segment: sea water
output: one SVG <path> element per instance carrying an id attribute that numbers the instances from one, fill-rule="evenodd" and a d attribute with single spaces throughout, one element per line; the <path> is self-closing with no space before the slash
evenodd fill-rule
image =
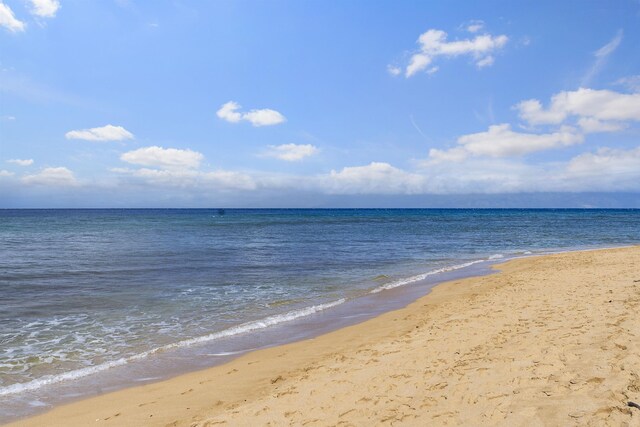
<path id="1" fill-rule="evenodd" d="M 225 209 L 109 209 L 101 210 L 0 210 L 0 422 L 35 413 L 57 403 L 216 364 L 244 351 L 307 337 L 399 306 L 429 290 L 425 285 L 458 275 L 483 273 L 489 263 L 509 258 L 569 250 L 640 244 L 640 210 L 346 209 Z"/>

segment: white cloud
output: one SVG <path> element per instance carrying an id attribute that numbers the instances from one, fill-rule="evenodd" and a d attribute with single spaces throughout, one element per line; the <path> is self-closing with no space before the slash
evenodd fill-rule
<path id="1" fill-rule="evenodd" d="M 434 194 L 463 194 L 468 193 L 485 194 L 529 192 L 581 192 L 604 191 L 640 191 L 640 146 L 629 150 L 602 148 L 594 153 L 584 153 L 574 157 L 567 162 L 556 162 L 536 164 L 527 164 L 519 160 L 487 158 L 473 158 L 457 163 L 438 163 L 427 161 L 421 164 L 421 173 L 428 184 L 427 192 Z"/>
<path id="2" fill-rule="evenodd" d="M 493 56 L 489 55 L 484 58 L 480 59 L 476 64 L 478 68 L 482 68 L 493 65 L 495 59 Z"/>
<path id="3" fill-rule="evenodd" d="M 219 118 L 232 123 L 237 123 L 241 121 L 248 121 L 255 127 L 275 125 L 285 122 L 286 118 L 278 111 L 270 109 L 254 109 L 244 113 L 238 111 L 242 106 L 233 101 L 229 101 L 221 106 L 221 107 L 216 113 Z"/>
<path id="4" fill-rule="evenodd" d="M 573 158 L 568 164 L 566 169 L 569 174 L 576 176 L 584 176 L 589 175 L 601 177 L 608 176 L 613 177 L 626 174 L 630 174 L 636 177 L 640 177 L 640 146 L 633 149 L 627 150 L 607 148 L 602 148 L 593 153 L 583 153 Z"/>
<path id="5" fill-rule="evenodd" d="M 519 117 L 531 124 L 550 124 L 548 123 L 559 124 L 566 118 L 566 113 L 563 111 L 556 111 L 556 109 L 552 109 L 544 110 L 539 100 L 535 99 L 530 99 L 528 100 L 522 101 L 514 107 L 519 111 Z"/>
<path id="6" fill-rule="evenodd" d="M 615 132 L 623 130 L 626 127 L 624 123 L 616 122 L 610 122 L 602 121 L 592 117 L 583 117 L 578 120 L 578 124 L 584 133 L 611 132 Z"/>
<path id="7" fill-rule="evenodd" d="M 330 194 L 418 194 L 424 192 L 425 188 L 424 183 L 424 179 L 421 175 L 409 173 L 394 167 L 387 163 L 379 162 L 373 162 L 366 166 L 346 167 L 339 171 L 332 170 L 329 175 L 320 178 L 320 184 L 323 189 Z"/>
<path id="8" fill-rule="evenodd" d="M 53 18 L 56 14 L 60 7 L 60 4 L 58 0 L 29 0 L 32 6 L 31 9 L 31 14 L 42 18 Z"/>
<path id="9" fill-rule="evenodd" d="M 619 191 L 640 191 L 640 147 L 629 150 L 614 150 L 605 148 L 593 153 L 579 155 L 567 162 L 554 162 L 531 165 L 517 159 L 474 157 L 458 163 L 437 163 L 425 162 L 415 171 L 403 170 L 386 163 L 376 162 L 363 166 L 346 167 L 328 174 L 309 177 L 285 176 L 271 180 L 260 180 L 259 188 L 292 188 L 329 194 L 394 194 L 401 195 L 424 194 L 492 194 L 530 192 L 550 192 Z"/>
<path id="10" fill-rule="evenodd" d="M 22 181 L 26 184 L 31 185 L 60 186 L 75 186 L 79 184 L 72 171 L 65 167 L 50 167 L 44 169 L 37 174 L 29 175 L 22 177 Z"/>
<path id="11" fill-rule="evenodd" d="M 429 183 L 428 192 L 432 194 L 463 194 L 467 193 L 480 194 L 510 193 L 524 191 L 530 191 L 539 187 L 538 182 L 548 178 L 548 174 L 543 169 L 530 166 L 519 160 L 490 158 L 472 158 L 459 162 L 444 162 L 440 163 L 429 160 L 420 164 L 421 174 L 425 176 L 425 180 Z"/>
<path id="12" fill-rule="evenodd" d="M 66 133 L 65 136 L 68 139 L 77 139 L 89 141 L 117 141 L 133 139 L 134 135 L 121 126 L 114 126 L 110 124 L 102 127 L 79 130 L 73 130 Z"/>
<path id="13" fill-rule="evenodd" d="M 200 189 L 204 191 L 211 190 L 221 191 L 234 190 L 253 190 L 258 186 L 252 177 L 241 172 L 220 170 L 210 171 L 204 171 L 198 170 L 204 157 L 201 153 L 186 149 L 161 148 L 156 146 L 151 146 L 121 154 L 121 160 L 130 163 L 145 166 L 138 169 L 116 168 L 111 171 L 133 178 L 140 183 L 153 186 L 192 188 Z"/>
<path id="14" fill-rule="evenodd" d="M 261 109 L 257 110 L 252 110 L 244 114 L 243 115 L 243 119 L 249 121 L 252 125 L 257 127 L 262 126 L 266 126 L 279 124 L 284 122 L 285 118 L 282 114 L 277 111 L 270 109 Z"/>
<path id="15" fill-rule="evenodd" d="M 402 69 L 400 67 L 393 65 L 388 65 L 387 68 L 388 73 L 394 76 L 397 76 L 401 74 L 402 73 Z"/>
<path id="16" fill-rule="evenodd" d="M 6 161 L 9 163 L 12 163 L 21 166 L 29 166 L 33 164 L 35 160 L 31 159 L 11 159 Z"/>
<path id="17" fill-rule="evenodd" d="M 606 148 L 601 148 L 594 153 L 583 153 L 570 160 L 564 169 L 560 181 L 565 188 L 571 191 L 576 188 L 582 191 L 640 191 L 640 146 L 629 150 Z"/>
<path id="18" fill-rule="evenodd" d="M 470 153 L 462 147 L 456 147 L 451 149 L 446 150 L 434 149 L 429 149 L 429 163 L 455 162 L 460 162 L 466 160 Z"/>
<path id="19" fill-rule="evenodd" d="M 405 72 L 405 76 L 409 77 L 415 74 L 419 71 L 426 69 L 428 65 L 432 62 L 432 58 L 425 54 L 417 53 L 412 56 L 408 65 Z"/>
<path id="20" fill-rule="evenodd" d="M 129 163 L 143 166 L 156 167 L 163 169 L 175 170 L 186 169 L 197 169 L 204 157 L 201 153 L 187 149 L 178 149 L 170 148 L 166 149 L 158 146 L 150 146 L 131 151 L 124 153 L 120 156 L 121 160 Z"/>
<path id="21" fill-rule="evenodd" d="M 299 145 L 291 143 L 292 144 L 284 144 L 276 146 L 271 145 L 267 147 L 270 149 L 265 153 L 265 156 L 272 157 L 287 161 L 298 161 L 315 154 L 319 151 L 318 148 L 310 144 Z"/>
<path id="22" fill-rule="evenodd" d="M 242 107 L 239 104 L 233 101 L 230 101 L 224 104 L 223 104 L 221 108 L 216 112 L 217 116 L 222 119 L 232 123 L 236 123 L 242 120 L 242 114 L 236 111 Z"/>
<path id="23" fill-rule="evenodd" d="M 469 153 L 479 156 L 499 157 L 518 156 L 530 153 L 577 144 L 583 142 L 583 136 L 569 129 L 547 134 L 539 134 L 521 133 L 512 131 L 509 124 L 501 124 L 488 127 L 488 131 L 472 134 L 462 136 L 458 138 L 458 143 L 462 145 Z"/>
<path id="24" fill-rule="evenodd" d="M 4 27 L 9 31 L 15 33 L 20 31 L 24 31 L 26 27 L 25 23 L 17 19 L 16 18 L 11 8 L 0 1 L 0 27 Z"/>
<path id="25" fill-rule="evenodd" d="M 252 177 L 246 174 L 240 172 L 220 170 L 206 172 L 189 169 L 157 169 L 143 168 L 137 169 L 115 168 L 112 172 L 132 177 L 147 185 L 171 187 L 192 188 L 196 188 L 204 190 L 216 190 L 220 191 L 235 190 L 253 190 L 257 188 L 257 185 Z"/>
<path id="26" fill-rule="evenodd" d="M 431 149 L 430 154 L 431 162 L 454 161 L 463 161 L 467 155 L 476 156 L 501 157 L 519 156 L 535 152 L 577 144 L 583 141 L 583 136 L 571 128 L 566 128 L 554 133 L 543 134 L 521 133 L 511 130 L 509 123 L 490 126 L 488 131 L 460 136 L 457 141 L 460 146 L 449 150 Z"/>
<path id="27" fill-rule="evenodd" d="M 539 100 L 533 99 L 520 102 L 515 107 L 519 112 L 520 117 L 531 125 L 544 124 L 560 124 L 572 115 L 581 118 L 591 118 L 603 121 L 640 121 L 640 93 L 627 94 L 606 90 L 598 90 L 581 88 L 574 91 L 564 91 L 552 96 L 550 105 L 547 109 L 543 108 Z"/>
<path id="28" fill-rule="evenodd" d="M 0 170 L 0 177 L 10 177 L 14 175 L 14 173 L 6 170 Z"/>
<path id="29" fill-rule="evenodd" d="M 251 190 L 256 189 L 256 184 L 253 179 L 253 178 L 248 175 L 238 172 L 233 171 L 217 170 L 218 171 L 203 172 L 202 177 L 207 186 L 212 184 L 222 188 L 231 189 Z"/>
<path id="30" fill-rule="evenodd" d="M 640 75 L 633 75 L 635 76 L 630 76 L 621 78 L 616 81 L 615 84 L 620 85 L 626 87 L 631 91 L 636 92 L 640 92 Z"/>
<path id="31" fill-rule="evenodd" d="M 493 36 L 488 34 L 479 35 L 471 39 L 459 40 L 448 42 L 446 32 L 434 29 L 431 29 L 420 35 L 418 42 L 420 46 L 419 51 L 413 54 L 410 59 L 405 71 L 405 76 L 410 77 L 421 71 L 426 70 L 431 63 L 438 57 L 442 56 L 450 58 L 465 55 L 472 56 L 479 68 L 485 67 L 491 65 L 494 61 L 492 54 L 504 47 L 508 40 L 506 35 Z"/>
<path id="32" fill-rule="evenodd" d="M 584 76 L 581 83 L 582 86 L 586 86 L 590 84 L 592 79 L 597 75 L 606 63 L 608 58 L 618 47 L 622 41 L 623 35 L 623 31 L 619 30 L 612 40 L 597 50 L 594 54 L 595 60 L 593 64 Z"/>
<path id="33" fill-rule="evenodd" d="M 482 20 L 473 20 L 469 22 L 469 23 L 466 27 L 466 31 L 470 32 L 471 33 L 476 33 L 483 29 L 485 24 Z"/>
<path id="34" fill-rule="evenodd" d="M 0 120 L 5 121 L 15 121 L 17 117 L 9 115 L 5 115 L 0 117 Z"/>

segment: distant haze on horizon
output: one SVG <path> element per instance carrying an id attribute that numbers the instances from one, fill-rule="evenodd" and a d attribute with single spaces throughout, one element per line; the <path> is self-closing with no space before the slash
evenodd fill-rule
<path id="1" fill-rule="evenodd" d="M 0 208 L 158 207 L 640 207 L 640 2 L 632 0 L 611 1 L 461 2 L 364 2 L 230 1 L 226 2 L 113 0 L 0 0 Z"/>

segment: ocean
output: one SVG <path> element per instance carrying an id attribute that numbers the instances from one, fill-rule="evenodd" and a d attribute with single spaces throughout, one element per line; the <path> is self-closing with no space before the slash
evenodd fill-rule
<path id="1" fill-rule="evenodd" d="M 428 292 L 429 287 L 448 278 L 489 273 L 489 265 L 511 258 L 571 250 L 640 244 L 640 210 L 422 209 L 83 209 L 79 210 L 0 210 L 0 423 L 41 411 L 60 403 L 221 363 L 246 351 L 308 337 L 397 308 Z"/>

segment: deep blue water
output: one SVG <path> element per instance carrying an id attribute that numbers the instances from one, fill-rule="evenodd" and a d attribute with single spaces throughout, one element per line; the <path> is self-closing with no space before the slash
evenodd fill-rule
<path id="1" fill-rule="evenodd" d="M 25 393 L 58 387 L 67 378 L 83 377 L 104 367 L 142 361 L 159 348 L 189 347 L 203 341 L 212 343 L 224 336 L 242 335 L 250 341 L 255 333 L 292 318 L 299 317 L 388 288 L 410 286 L 430 273 L 454 269 L 477 261 L 564 250 L 640 244 L 640 210 L 455 210 L 437 209 L 251 210 L 183 209 L 112 210 L 0 210 L 0 399 L 14 399 Z M 0 412 L 6 418 L 14 414 Z"/>

